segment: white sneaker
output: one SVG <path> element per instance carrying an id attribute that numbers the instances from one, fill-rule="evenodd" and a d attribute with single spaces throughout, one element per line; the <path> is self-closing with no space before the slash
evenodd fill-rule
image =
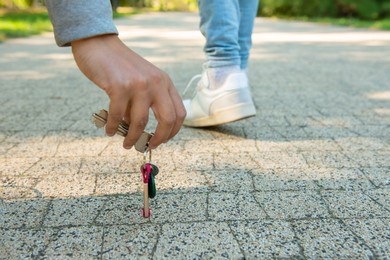
<path id="1" fill-rule="evenodd" d="M 193 77 L 187 86 L 183 94 L 184 95 L 195 80 L 201 78 L 197 85 L 196 92 L 192 99 L 184 99 L 183 101 L 187 114 L 183 125 L 194 127 L 204 127 L 218 125 L 242 119 L 256 115 L 256 110 L 253 103 L 248 83 L 248 79 L 245 72 L 238 72 L 230 74 L 226 79 L 222 86 L 216 89 L 208 89 L 209 81 L 206 69 L 202 75 L 198 75 Z"/>

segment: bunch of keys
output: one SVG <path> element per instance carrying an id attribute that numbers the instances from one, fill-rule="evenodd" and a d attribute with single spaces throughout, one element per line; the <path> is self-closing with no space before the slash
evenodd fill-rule
<path id="1" fill-rule="evenodd" d="M 142 214 L 144 218 L 149 218 L 151 214 L 149 206 L 149 198 L 154 198 L 156 195 L 156 187 L 154 177 L 158 174 L 159 170 L 158 167 L 151 162 L 152 150 L 148 148 L 149 141 L 154 134 L 143 131 L 144 132 L 137 141 L 134 146 L 137 151 L 143 153 L 143 163 L 140 168 L 142 176 L 144 191 L 144 207 L 142 210 Z M 96 127 L 101 128 L 105 126 L 107 122 L 108 114 L 107 110 L 100 110 L 99 113 L 94 113 L 92 117 L 92 121 Z M 127 135 L 129 126 L 126 122 L 122 121 L 118 128 L 117 134 L 118 134 L 124 137 Z"/>

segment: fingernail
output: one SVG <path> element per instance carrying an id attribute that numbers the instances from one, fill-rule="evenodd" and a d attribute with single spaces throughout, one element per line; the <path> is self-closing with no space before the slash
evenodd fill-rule
<path id="1" fill-rule="evenodd" d="M 130 145 L 125 145 L 123 146 L 125 150 L 126 148 L 127 150 L 132 148 L 134 146 Z"/>
<path id="2" fill-rule="evenodd" d="M 106 135 L 110 137 L 114 136 L 115 134 L 116 133 L 106 132 Z"/>

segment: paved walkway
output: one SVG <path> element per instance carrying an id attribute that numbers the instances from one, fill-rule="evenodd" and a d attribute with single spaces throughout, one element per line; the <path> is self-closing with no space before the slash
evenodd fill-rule
<path id="1" fill-rule="evenodd" d="M 297 258 L 342 258 L 347 259 L 390 258 L 390 33 L 301 23 L 258 19 L 255 27 L 254 44 L 249 75 L 259 116 L 244 121 L 207 129 L 184 128 L 174 140 L 156 150 L 152 160 L 161 167 L 157 180 L 158 195 L 151 203 L 153 217 L 148 221 L 141 217 L 142 198 L 139 168 L 143 158 L 138 152 L 121 149 L 122 137 L 108 138 L 90 123 L 91 113 L 107 107 L 106 95 L 83 77 L 74 64 L 69 48 L 56 48 L 51 34 L 23 39 L 10 40 L 0 46 L 0 259 L 33 258 L 141 258 L 174 259 L 193 258 L 266 259 L 282 257 Z M 197 29 L 198 19 L 196 14 L 161 13 L 140 15 L 116 21 L 127 44 L 171 74 L 178 89 L 183 90 L 189 78 L 200 71 L 203 59 L 202 48 L 203 40 Z"/>

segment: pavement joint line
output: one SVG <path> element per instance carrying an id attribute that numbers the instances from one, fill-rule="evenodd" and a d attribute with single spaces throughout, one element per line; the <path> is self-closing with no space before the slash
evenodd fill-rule
<path id="1" fill-rule="evenodd" d="M 55 230 L 60 230 L 69 228 L 86 227 L 117 227 L 124 226 L 128 227 L 145 226 L 161 226 L 173 224 L 180 224 L 203 223 L 222 223 L 245 222 L 260 222 L 279 221 L 283 222 L 292 223 L 298 221 L 307 221 L 312 222 L 324 220 L 335 220 L 339 221 L 350 220 L 370 220 L 374 219 L 381 220 L 388 220 L 388 217 L 373 217 L 375 218 L 367 217 L 346 217 L 342 218 L 338 217 L 334 217 L 322 217 L 314 218 L 310 217 L 300 218 L 292 218 L 284 219 L 280 218 L 242 219 L 212 220 L 214 219 L 199 220 L 177 221 L 167 221 L 163 223 L 157 222 L 152 222 L 152 220 L 145 222 L 126 224 L 121 223 L 117 224 L 109 224 L 105 223 L 101 224 L 94 223 L 79 225 L 62 225 L 58 226 L 24 227 L 0 228 L 0 230 L 33 230 L 31 231 L 48 230 L 52 229 Z"/>
<path id="2" fill-rule="evenodd" d="M 352 233 L 354 237 L 358 239 L 363 245 L 367 247 L 374 256 L 375 257 L 377 257 L 375 251 L 371 246 L 366 243 L 364 239 L 351 228 L 345 223 L 344 223 L 342 219 L 338 219 L 339 223 L 347 230 Z"/>

